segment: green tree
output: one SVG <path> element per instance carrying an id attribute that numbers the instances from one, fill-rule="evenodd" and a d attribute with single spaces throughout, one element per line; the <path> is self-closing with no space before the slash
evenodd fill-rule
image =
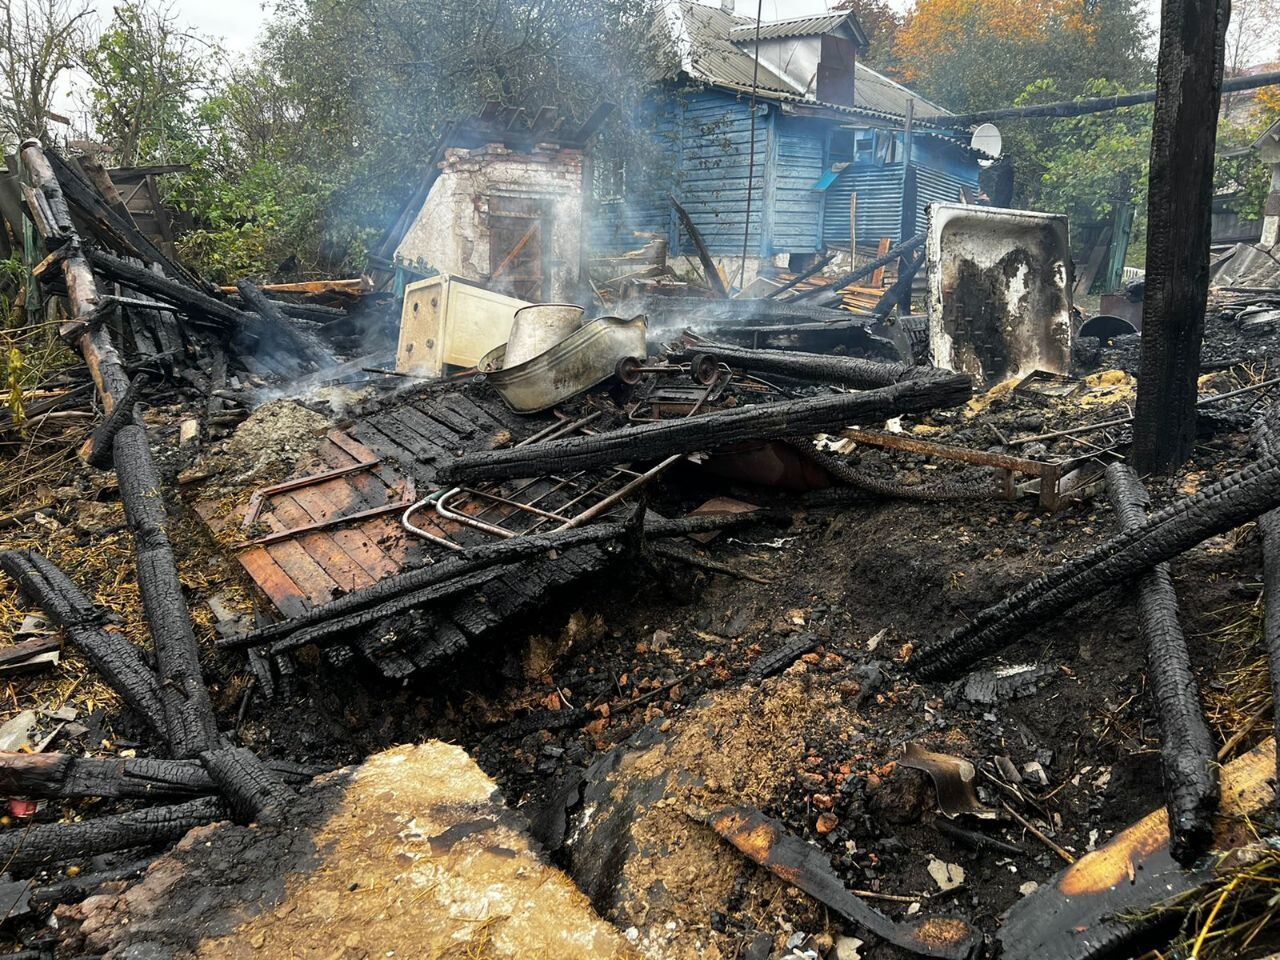
<path id="1" fill-rule="evenodd" d="M 89 103 L 97 134 L 113 151 L 113 163 L 123 166 L 170 161 L 188 150 L 199 137 L 196 119 L 201 96 L 214 85 L 222 52 L 212 41 L 179 28 L 171 4 L 145 0 L 130 0 L 115 7 L 110 25 L 86 51 L 82 63 L 92 82 Z"/>
<path id="2" fill-rule="evenodd" d="M 3 0 L 0 4 L 0 137 L 6 150 L 14 149 L 21 140 L 31 137 L 47 140 L 50 106 L 58 80 L 75 65 L 77 53 L 83 44 L 91 21 L 92 6 L 85 0 Z"/>

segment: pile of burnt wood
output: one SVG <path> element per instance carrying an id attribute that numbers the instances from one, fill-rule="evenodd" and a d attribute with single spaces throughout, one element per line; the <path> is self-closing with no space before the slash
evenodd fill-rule
<path id="1" fill-rule="evenodd" d="M 80 349 L 99 388 L 121 385 L 129 374 L 141 374 L 155 383 L 164 380 L 208 400 L 207 425 L 215 433 L 247 417 L 251 383 L 291 382 L 335 368 L 334 347 L 361 345 L 365 339 L 362 297 L 336 297 L 330 305 L 289 294 L 268 294 L 249 278 L 238 280 L 234 294 L 211 284 L 163 250 L 159 240 L 142 231 L 103 167 L 87 158 L 65 158 L 28 140 L 11 162 L 19 174 L 3 183 L 0 200 L 16 185 L 20 204 L 0 203 L 0 212 L 13 236 L 23 236 L 24 222 L 32 227 L 46 256 L 31 265 L 33 281 L 25 292 L 25 309 L 32 320 L 61 318 L 59 334 Z M 64 403 L 83 402 L 78 393 Z"/>

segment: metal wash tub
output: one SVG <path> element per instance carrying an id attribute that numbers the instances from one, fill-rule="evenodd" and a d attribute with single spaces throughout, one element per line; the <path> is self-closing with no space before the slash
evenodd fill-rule
<path id="1" fill-rule="evenodd" d="M 1040 370 L 1061 374 L 1069 369 L 1071 341 L 1071 260 L 1066 216 L 1027 211 L 936 203 L 930 204 L 927 238 L 929 342 L 935 366 L 968 373 L 989 384 Z"/>
<path id="2" fill-rule="evenodd" d="M 478 368 L 511 409 L 521 413 L 533 413 L 549 408 L 604 381 L 614 374 L 618 361 L 629 357 L 644 358 L 646 354 L 647 318 L 642 314 L 629 319 L 607 316 L 590 321 L 538 356 L 508 369 L 503 367 L 506 344 L 492 350 L 481 359 Z"/>

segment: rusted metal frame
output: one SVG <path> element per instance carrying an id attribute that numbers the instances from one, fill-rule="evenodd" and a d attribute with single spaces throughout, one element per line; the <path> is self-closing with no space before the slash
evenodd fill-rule
<path id="1" fill-rule="evenodd" d="M 245 518 L 242 523 L 242 528 L 248 529 L 256 522 L 265 501 L 274 496 L 304 488 L 374 467 L 382 462 L 381 458 L 376 457 L 371 460 L 367 460 L 271 485 L 259 488 L 252 493 L 247 506 Z"/>
<path id="2" fill-rule="evenodd" d="M 1061 478 L 1092 457 L 1088 456 L 1055 462 L 1040 461 L 963 447 L 950 446 L 913 438 L 850 427 L 843 435 L 860 443 L 977 465 L 992 466 L 1003 472 L 996 475 L 1002 494 L 1012 499 L 1012 473 L 1019 473 L 1040 478 L 1040 502 L 1048 509 L 1056 509 L 1060 504 L 1062 496 L 1058 486 Z"/>
<path id="3" fill-rule="evenodd" d="M 406 478 L 404 482 L 404 495 L 399 502 L 386 504 L 338 517 L 332 517 L 294 528 L 278 531 L 262 537 L 236 545 L 235 549 L 242 550 L 257 546 L 263 546 L 312 533 L 318 532 L 348 523 L 377 517 L 413 506 L 415 493 L 412 479 Z"/>

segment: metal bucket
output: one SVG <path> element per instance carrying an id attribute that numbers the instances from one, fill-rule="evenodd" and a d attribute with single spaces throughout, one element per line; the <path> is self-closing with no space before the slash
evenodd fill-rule
<path id="1" fill-rule="evenodd" d="M 479 362 L 478 369 L 487 374 L 487 380 L 512 410 L 522 413 L 536 412 L 553 406 L 604 381 L 613 375 L 619 361 L 627 357 L 642 358 L 647 354 L 646 342 L 647 320 L 643 314 L 627 319 L 605 316 L 590 321 L 544 353 L 522 364 L 506 364 L 505 345 L 493 349 Z"/>
<path id="2" fill-rule="evenodd" d="M 516 310 L 506 347 L 507 366 L 515 366 L 538 356 L 563 340 L 577 328 L 585 312 L 583 307 L 572 304 L 549 303 L 545 304 L 532 304 Z"/>

